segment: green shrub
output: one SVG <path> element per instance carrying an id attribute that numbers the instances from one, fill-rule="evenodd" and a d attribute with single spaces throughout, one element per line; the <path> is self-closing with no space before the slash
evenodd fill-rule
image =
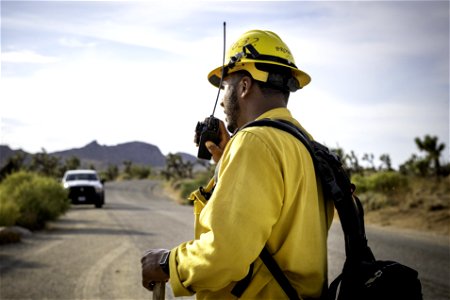
<path id="1" fill-rule="evenodd" d="M 352 181 L 356 186 L 356 192 L 357 194 L 361 193 L 365 193 L 369 191 L 371 189 L 369 185 L 369 178 L 359 174 L 354 174 L 351 179 Z"/>
<path id="2" fill-rule="evenodd" d="M 379 192 L 388 193 L 397 192 L 401 192 L 405 190 L 408 186 L 408 178 L 405 176 L 399 173 L 391 171 L 382 172 L 376 173 L 371 176 L 371 185 L 374 191 Z"/>
<path id="3" fill-rule="evenodd" d="M 408 177 L 397 172 L 391 171 L 385 171 L 370 174 L 366 176 L 359 174 L 352 176 L 352 182 L 357 186 L 356 193 L 360 199 L 365 209 L 369 211 L 378 209 L 389 206 L 395 205 L 404 201 L 404 197 L 409 189 L 409 182 Z"/>
<path id="4" fill-rule="evenodd" d="M 195 178 L 193 179 L 188 179 L 177 181 L 174 187 L 177 190 L 179 190 L 180 196 L 183 200 L 187 199 L 191 193 L 192 192 L 196 190 L 201 186 L 206 187 L 211 177 L 211 172 L 207 171 L 205 172 L 201 172 L 197 173 Z"/>
<path id="5" fill-rule="evenodd" d="M 10 197 L 7 197 L 4 193 L 2 189 L 0 189 L 0 226 L 11 226 L 15 224 L 17 220 L 20 216 L 20 209 L 17 203 L 13 202 Z"/>
<path id="6" fill-rule="evenodd" d="M 369 176 L 365 176 L 357 174 L 352 177 L 352 181 L 356 186 L 358 192 L 363 193 L 371 191 L 371 192 L 390 193 L 401 192 L 407 190 L 409 182 L 407 177 L 397 172 L 391 171 L 387 171 L 383 172 L 378 172 L 373 174 Z"/>
<path id="7" fill-rule="evenodd" d="M 67 193 L 63 188 L 59 182 L 51 178 L 40 176 L 36 174 L 27 172 L 18 172 L 7 177 L 0 186 L 0 195 L 7 200 L 1 200 L 7 203 L 14 203 L 19 209 L 19 215 L 15 222 L 18 225 L 31 229 L 38 229 L 43 227 L 47 221 L 55 220 L 62 214 L 67 211 L 70 206 Z"/>
<path id="8" fill-rule="evenodd" d="M 196 180 L 186 180 L 180 183 L 180 195 L 183 199 L 187 199 L 192 192 L 199 188 L 199 187 L 203 185 L 201 184 Z"/>

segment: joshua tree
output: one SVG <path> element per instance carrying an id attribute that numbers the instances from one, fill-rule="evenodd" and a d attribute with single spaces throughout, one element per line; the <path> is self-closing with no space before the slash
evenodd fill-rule
<path id="1" fill-rule="evenodd" d="M 415 138 L 415 142 L 418 147 L 420 151 L 425 151 L 427 154 L 427 158 L 429 162 L 433 162 L 435 170 L 436 175 L 440 175 L 440 164 L 439 160 L 442 152 L 445 148 L 445 144 L 441 143 L 439 145 L 438 141 L 438 137 L 434 136 L 426 135 L 423 140 L 417 137 Z"/>
<path id="2" fill-rule="evenodd" d="M 183 162 L 183 160 L 181 156 L 177 154 L 175 154 L 169 153 L 166 158 L 166 170 L 163 172 L 167 179 L 174 178 L 192 178 L 193 164 L 190 162 Z"/>
<path id="3" fill-rule="evenodd" d="M 374 154 L 370 153 L 369 155 L 369 153 L 365 153 L 362 158 L 362 160 L 367 162 L 369 165 L 369 169 L 371 170 L 375 170 L 374 158 Z"/>
<path id="4" fill-rule="evenodd" d="M 382 163 L 382 165 L 380 169 L 384 169 L 388 171 L 392 171 L 392 164 L 391 159 L 389 155 L 390 154 L 382 154 L 379 159 Z"/>
<path id="5" fill-rule="evenodd" d="M 31 161 L 30 170 L 37 172 L 46 176 L 59 178 L 61 176 L 60 171 L 60 159 L 61 158 L 49 155 L 44 148 L 41 152 L 33 155 Z"/>

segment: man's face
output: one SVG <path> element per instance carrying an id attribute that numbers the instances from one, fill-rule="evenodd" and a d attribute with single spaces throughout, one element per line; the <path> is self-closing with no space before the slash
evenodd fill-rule
<path id="1" fill-rule="evenodd" d="M 223 85 L 225 93 L 222 100 L 221 105 L 224 109 L 224 112 L 226 116 L 226 120 L 227 126 L 228 131 L 232 133 L 239 128 L 238 123 L 239 116 L 240 112 L 240 108 L 237 95 L 237 85 L 239 81 L 233 76 L 224 79 Z"/>

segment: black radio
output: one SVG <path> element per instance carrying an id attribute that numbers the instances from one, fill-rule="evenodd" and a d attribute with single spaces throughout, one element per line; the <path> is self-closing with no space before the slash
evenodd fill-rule
<path id="1" fill-rule="evenodd" d="M 213 116 L 211 116 L 206 118 L 203 122 L 198 122 L 196 128 L 195 143 L 199 146 L 197 158 L 210 160 L 212 155 L 211 154 L 206 147 L 205 144 L 206 141 L 210 141 L 218 145 L 220 141 L 219 126 L 219 120 Z"/>

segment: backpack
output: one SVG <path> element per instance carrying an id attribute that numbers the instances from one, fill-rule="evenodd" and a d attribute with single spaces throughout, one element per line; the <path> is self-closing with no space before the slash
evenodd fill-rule
<path id="1" fill-rule="evenodd" d="M 363 208 L 359 199 L 354 193 L 356 187 L 352 184 L 343 167 L 339 157 L 324 146 L 317 142 L 313 141 L 297 127 L 288 121 L 281 120 L 261 119 L 247 124 L 243 128 L 258 126 L 273 127 L 288 132 L 303 143 L 308 150 L 312 157 L 316 173 L 321 180 L 324 197 L 332 200 L 337 211 L 344 234 L 346 259 L 341 274 L 335 278 L 320 299 L 331 300 L 370 300 L 374 299 L 391 300 L 405 299 L 412 300 L 422 300 L 422 290 L 417 271 L 409 267 L 394 261 L 386 261 L 376 260 L 368 244 L 365 232 Z M 297 293 L 281 269 L 265 247 L 259 256 L 290 299 L 300 299 Z M 241 296 L 251 279 L 251 272 L 244 279 L 238 282 L 232 292 L 235 296 Z"/>

